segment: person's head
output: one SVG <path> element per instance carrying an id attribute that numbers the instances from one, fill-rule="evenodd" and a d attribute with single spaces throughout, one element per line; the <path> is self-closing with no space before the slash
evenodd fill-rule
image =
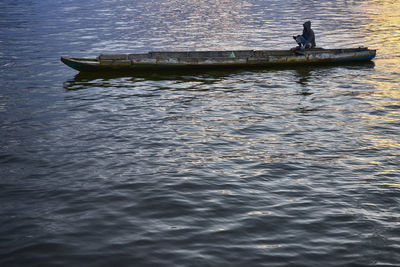
<path id="1" fill-rule="evenodd" d="M 303 25 L 304 28 L 307 29 L 311 29 L 311 21 L 306 21 Z"/>

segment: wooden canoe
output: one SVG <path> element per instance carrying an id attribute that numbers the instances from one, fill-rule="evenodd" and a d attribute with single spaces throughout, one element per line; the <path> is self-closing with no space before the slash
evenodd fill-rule
<path id="1" fill-rule="evenodd" d="M 368 61 L 372 60 L 376 54 L 376 50 L 361 47 L 359 48 L 335 49 L 329 49 L 315 48 L 302 51 L 282 50 L 265 50 L 207 51 L 173 52 L 152 52 L 140 54 L 103 54 L 95 58 L 77 58 L 61 57 L 61 61 L 70 67 L 82 72 L 88 72 L 109 71 L 113 72 L 148 71 L 155 71 L 177 69 L 202 69 L 217 68 L 221 69 L 230 68 L 245 68 L 256 67 L 260 68 L 269 67 L 283 67 L 287 66 L 300 65 L 304 66 L 308 65 L 331 64 L 355 62 Z"/>

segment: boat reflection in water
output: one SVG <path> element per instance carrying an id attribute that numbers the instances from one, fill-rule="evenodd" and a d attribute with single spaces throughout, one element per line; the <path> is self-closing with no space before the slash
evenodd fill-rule
<path id="1" fill-rule="evenodd" d="M 261 75 L 260 78 L 261 80 L 264 74 L 275 74 L 279 75 L 280 72 L 288 71 L 296 76 L 293 79 L 303 87 L 306 87 L 312 73 L 316 71 L 322 71 L 327 72 L 334 71 L 338 66 L 334 65 L 327 65 L 315 67 L 306 66 L 278 67 L 266 69 L 262 68 L 249 69 L 217 70 L 182 70 L 178 71 L 172 70 L 166 70 L 162 72 L 155 72 L 141 71 L 133 73 L 82 72 L 75 75 L 74 78 L 69 80 L 64 83 L 64 89 L 69 90 L 89 89 L 93 87 L 132 87 L 136 83 L 146 81 L 165 82 L 169 81 L 192 82 L 198 82 L 208 84 L 216 83 L 229 77 L 245 74 Z M 375 63 L 371 61 L 352 64 L 339 65 L 339 68 L 350 71 L 361 71 L 375 68 Z M 170 89 L 175 90 L 172 86 Z"/>

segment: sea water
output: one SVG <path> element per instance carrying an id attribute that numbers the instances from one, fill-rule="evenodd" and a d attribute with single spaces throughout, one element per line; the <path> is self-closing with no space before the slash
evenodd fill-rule
<path id="1" fill-rule="evenodd" d="M 366 266 L 400 266 L 400 6 L 398 1 L 382 0 L 291 1 L 231 0 L 96 0 L 52 0 L 28 1 L 2 0 L 0 8 L 0 266 Z M 254 70 L 150 73 L 131 75 L 81 75 L 59 62 L 60 56 L 95 57 L 102 53 L 138 53 L 152 51 L 287 49 L 295 46 L 292 36 L 302 33 L 302 23 L 311 19 L 318 47 L 333 48 L 367 46 L 378 51 L 373 63 L 341 66 Z"/>

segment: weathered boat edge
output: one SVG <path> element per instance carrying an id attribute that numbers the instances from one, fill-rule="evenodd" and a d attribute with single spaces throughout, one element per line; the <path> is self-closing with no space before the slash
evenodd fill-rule
<path id="1" fill-rule="evenodd" d="M 177 70 L 204 69 L 211 69 L 252 68 L 257 68 L 286 67 L 304 65 L 313 66 L 335 64 L 344 64 L 357 63 L 371 61 L 376 55 L 376 50 L 371 50 L 367 48 L 360 48 L 356 49 L 322 49 L 307 51 L 302 54 L 296 54 L 287 50 L 267 51 L 255 51 L 251 50 L 245 51 L 192 52 L 150 52 L 146 54 L 101 55 L 96 58 L 79 58 L 61 57 L 61 61 L 68 66 L 80 72 L 123 72 L 146 71 Z M 232 53 L 233 56 L 235 52 L 240 55 L 240 53 L 257 53 L 258 57 L 222 57 L 218 58 L 206 57 L 198 57 L 207 53 Z M 194 53 L 190 56 L 186 56 L 190 53 Z M 178 57 L 184 55 L 183 59 Z"/>
<path id="2" fill-rule="evenodd" d="M 99 62 L 97 59 L 79 58 L 72 58 L 64 56 L 61 56 L 61 61 L 66 65 L 76 70 L 81 71 L 93 72 L 94 71 L 99 71 Z"/>

